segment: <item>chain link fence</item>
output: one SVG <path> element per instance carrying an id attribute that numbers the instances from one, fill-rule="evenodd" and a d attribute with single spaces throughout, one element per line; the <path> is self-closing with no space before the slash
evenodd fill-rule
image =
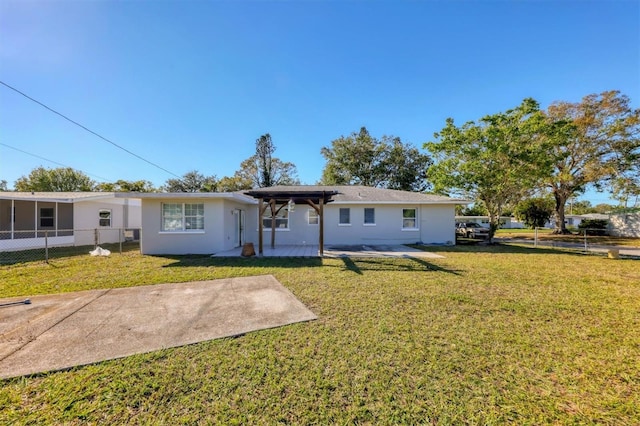
<path id="1" fill-rule="evenodd" d="M 91 229 L 26 230 L 15 231 L 0 231 L 0 265 L 5 265 L 36 261 L 49 262 L 50 259 L 79 254 L 85 254 L 99 247 L 107 249 L 113 253 L 122 253 L 126 251 L 139 250 L 139 243 L 141 230 L 137 228 L 132 229 L 114 228 L 95 228 Z"/>

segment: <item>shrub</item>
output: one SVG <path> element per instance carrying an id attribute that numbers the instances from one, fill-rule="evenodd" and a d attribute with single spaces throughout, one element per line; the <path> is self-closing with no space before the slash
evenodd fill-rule
<path id="1" fill-rule="evenodd" d="M 581 221 L 578 227 L 580 235 L 585 235 L 585 231 L 587 235 L 598 235 L 600 236 L 607 235 L 608 225 L 608 220 L 602 219 L 586 219 Z"/>

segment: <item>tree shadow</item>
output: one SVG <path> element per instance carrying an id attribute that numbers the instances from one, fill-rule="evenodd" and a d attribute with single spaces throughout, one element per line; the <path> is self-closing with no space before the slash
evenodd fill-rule
<path id="1" fill-rule="evenodd" d="M 560 254 L 578 256 L 584 256 L 585 252 L 578 248 L 567 248 L 547 246 L 538 246 L 538 247 L 519 245 L 516 243 L 503 243 L 464 245 L 444 246 L 409 245 L 411 247 L 421 250 L 436 253 L 483 253 L 506 254 Z M 598 253 L 589 252 L 588 254 L 592 255 Z"/>
<path id="2" fill-rule="evenodd" d="M 341 256 L 339 259 L 343 261 L 345 269 L 353 272 L 359 275 L 363 275 L 365 271 L 386 271 L 409 272 L 424 271 L 443 272 L 457 275 L 461 275 L 460 271 L 444 268 L 416 257 L 411 256 L 393 257 L 368 257 L 346 256 Z"/>

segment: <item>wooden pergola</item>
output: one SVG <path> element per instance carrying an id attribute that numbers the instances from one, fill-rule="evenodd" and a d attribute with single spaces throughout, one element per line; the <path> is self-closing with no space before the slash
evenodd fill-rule
<path id="1" fill-rule="evenodd" d="M 259 241 L 258 254 L 263 255 L 263 215 L 268 207 L 271 211 L 271 222 L 272 230 L 276 230 L 276 216 L 282 209 L 295 204 L 306 204 L 310 206 L 317 212 L 319 219 L 319 253 L 322 257 L 324 249 L 324 205 L 332 201 L 334 196 L 339 192 L 334 190 L 294 189 L 263 188 L 245 192 L 247 194 L 259 200 Z M 271 232 L 271 247 L 275 248 L 275 232 Z"/>

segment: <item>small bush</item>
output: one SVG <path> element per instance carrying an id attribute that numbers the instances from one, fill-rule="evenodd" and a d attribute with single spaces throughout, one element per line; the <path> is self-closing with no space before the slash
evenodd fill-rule
<path id="1" fill-rule="evenodd" d="M 581 221 L 578 227 L 580 235 L 590 235 L 603 236 L 608 234 L 608 220 L 600 219 L 586 219 Z"/>

